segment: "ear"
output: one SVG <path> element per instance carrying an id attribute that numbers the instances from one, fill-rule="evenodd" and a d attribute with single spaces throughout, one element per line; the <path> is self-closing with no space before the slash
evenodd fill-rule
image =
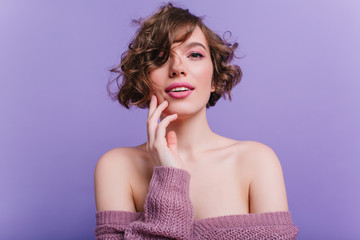
<path id="1" fill-rule="evenodd" d="M 215 84 L 213 81 L 211 87 L 211 92 L 215 92 L 216 89 Z"/>

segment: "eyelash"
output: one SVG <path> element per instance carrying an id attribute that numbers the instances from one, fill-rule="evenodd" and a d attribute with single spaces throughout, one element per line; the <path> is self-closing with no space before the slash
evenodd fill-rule
<path id="1" fill-rule="evenodd" d="M 189 57 L 196 58 L 194 59 L 199 59 L 204 57 L 201 53 L 195 52 L 193 52 L 189 54 Z"/>

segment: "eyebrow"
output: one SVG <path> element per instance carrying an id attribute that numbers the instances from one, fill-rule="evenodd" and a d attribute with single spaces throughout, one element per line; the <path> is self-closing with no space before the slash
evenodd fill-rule
<path id="1" fill-rule="evenodd" d="M 195 46 L 199 46 L 205 49 L 206 51 L 207 49 L 202 43 L 196 42 L 192 42 L 187 44 L 183 47 L 188 48 L 190 48 Z"/>

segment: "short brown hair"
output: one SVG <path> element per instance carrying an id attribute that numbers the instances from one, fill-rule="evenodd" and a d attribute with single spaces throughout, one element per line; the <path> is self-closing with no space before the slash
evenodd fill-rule
<path id="1" fill-rule="evenodd" d="M 171 3 L 162 6 L 149 18 L 144 21 L 140 20 L 135 21 L 140 24 L 140 26 L 128 47 L 128 50 L 122 54 L 120 65 L 114 67 L 109 71 L 117 76 L 107 84 L 107 91 L 114 101 L 118 100 L 120 104 L 129 109 L 129 105 L 135 105 L 141 108 L 145 108 L 149 106 L 150 90 L 151 82 L 148 77 L 148 73 L 165 63 L 168 59 L 171 52 L 171 47 L 173 43 L 186 41 L 189 38 L 196 26 L 200 27 L 208 42 L 211 58 L 213 65 L 213 83 L 215 87 L 215 91 L 211 93 L 209 100 L 206 107 L 214 106 L 218 100 L 222 97 L 226 98 L 226 93 L 231 98 L 231 89 L 240 82 L 242 76 L 242 72 L 239 66 L 229 64 L 235 56 L 234 52 L 238 45 L 237 43 L 229 43 L 204 25 L 201 18 L 190 13 L 188 9 L 183 9 L 175 6 Z M 115 80 L 117 88 L 114 93 L 110 89 Z M 180 36 L 178 31 L 186 29 L 185 33 Z"/>

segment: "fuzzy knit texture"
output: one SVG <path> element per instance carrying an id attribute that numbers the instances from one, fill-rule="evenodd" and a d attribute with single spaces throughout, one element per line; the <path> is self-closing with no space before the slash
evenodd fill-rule
<path id="1" fill-rule="evenodd" d="M 242 239 L 251 239 L 255 240 L 264 239 L 295 239 L 298 233 L 298 229 L 294 224 L 290 212 L 286 211 L 259 213 L 253 214 L 232 215 L 202 219 L 194 219 L 194 212 L 189 195 L 190 175 L 187 171 L 180 169 L 168 167 L 155 167 L 153 175 L 151 180 L 148 194 L 145 201 L 144 212 L 110 211 L 98 211 L 96 214 L 96 227 L 95 232 L 96 240 L 151 239 L 201 240 L 210 239 L 219 240 Z"/>

